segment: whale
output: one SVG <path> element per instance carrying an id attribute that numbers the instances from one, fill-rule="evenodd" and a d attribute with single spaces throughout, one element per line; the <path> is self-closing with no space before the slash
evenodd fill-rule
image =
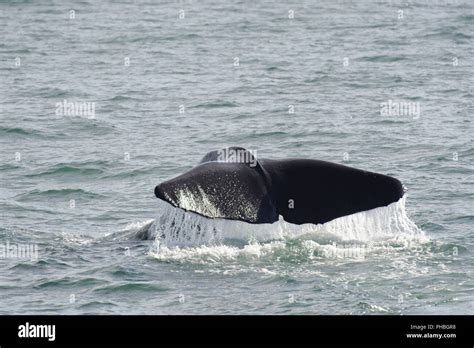
<path id="1" fill-rule="evenodd" d="M 321 160 L 296 158 L 284 159 L 259 159 L 253 152 L 241 147 L 234 146 L 208 152 L 198 164 L 188 171 L 176 177 L 158 184 L 153 192 L 157 198 L 177 208 L 198 214 L 211 219 L 238 220 L 253 224 L 274 223 L 281 218 L 290 223 L 297 224 L 322 224 L 341 217 L 390 205 L 404 196 L 405 189 L 401 182 L 394 177 Z"/>

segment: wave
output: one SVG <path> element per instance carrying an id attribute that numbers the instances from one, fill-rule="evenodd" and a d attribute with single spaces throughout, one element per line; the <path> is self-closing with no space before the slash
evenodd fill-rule
<path id="1" fill-rule="evenodd" d="M 208 109 L 219 108 L 236 107 L 240 106 L 238 103 L 229 101 L 219 100 L 218 101 L 208 102 L 196 105 L 191 108 L 203 108 Z"/>
<path id="2" fill-rule="evenodd" d="M 407 58 L 403 56 L 399 56 L 381 55 L 376 55 L 372 56 L 367 56 L 361 57 L 355 60 L 361 61 L 374 62 L 380 62 L 387 63 L 396 62 L 404 60 L 408 59 Z"/>
<path id="3" fill-rule="evenodd" d="M 2 163 L 4 164 L 0 164 L 0 171 L 6 171 L 13 170 L 21 168 L 21 166 L 19 165 L 8 163 Z"/>
<path id="4" fill-rule="evenodd" d="M 73 94 L 69 91 L 65 89 L 58 88 L 52 87 L 42 87 L 33 91 L 34 95 L 39 97 L 50 98 L 60 98 L 72 95 Z"/>
<path id="5" fill-rule="evenodd" d="M 114 101 L 112 102 L 121 101 L 140 101 L 140 98 L 130 97 L 132 96 L 126 95 L 117 95 L 107 100 L 108 101 Z"/>
<path id="6" fill-rule="evenodd" d="M 35 289 L 51 288 L 64 287 L 70 287 L 76 289 L 82 287 L 89 287 L 106 283 L 107 281 L 96 278 L 91 277 L 81 278 L 75 279 L 71 277 L 65 277 L 59 279 L 51 280 L 47 280 L 40 283 L 34 286 Z"/>
<path id="7" fill-rule="evenodd" d="M 167 262 L 204 264 L 237 262 L 241 265 L 252 264 L 259 262 L 266 264 L 284 263 L 285 264 L 299 264 L 317 261 L 323 261 L 329 259 L 359 261 L 364 260 L 369 248 L 361 244 L 321 244 L 313 240 L 295 239 L 260 243 L 254 240 L 245 245 L 241 248 L 236 246 L 224 245 L 205 246 L 183 248 L 179 247 L 168 247 L 155 244 L 156 248 L 150 251 L 150 255 L 160 261 Z M 267 269 L 259 269 L 260 272 L 269 273 Z"/>
<path id="8" fill-rule="evenodd" d="M 41 132 L 37 130 L 17 127 L 0 127 L 0 134 L 4 134 L 21 135 L 25 135 L 29 136 L 32 135 L 36 136 L 41 135 Z"/>
<path id="9" fill-rule="evenodd" d="M 131 291 L 138 292 L 136 291 L 145 292 L 149 292 L 153 293 L 166 291 L 167 289 L 155 284 L 146 282 L 122 282 L 124 283 L 111 285 L 94 289 L 93 291 L 104 294 L 123 293 L 127 293 Z"/>
<path id="10" fill-rule="evenodd" d="M 160 201 L 161 214 L 148 228 L 149 237 L 154 238 L 154 243 L 150 251 L 150 255 L 161 261 L 211 263 L 223 261 L 265 260 L 297 263 L 342 256 L 353 256 L 357 259 L 364 256 L 368 249 L 381 246 L 398 248 L 429 241 L 425 234 L 407 216 L 405 208 L 406 195 L 398 201 L 383 207 L 342 217 L 323 224 L 316 225 L 312 224 L 296 225 L 287 222 L 282 219 L 272 224 L 251 224 L 239 221 L 220 219 L 211 219 L 173 207 L 167 203 Z"/>
<path id="11" fill-rule="evenodd" d="M 444 27 L 436 30 L 432 32 L 428 33 L 421 37 L 426 38 L 451 39 L 456 41 L 460 41 L 467 39 L 468 40 L 472 38 L 472 36 L 468 34 L 458 31 L 458 28 L 453 26 L 447 26 L 449 27 Z"/>
<path id="12" fill-rule="evenodd" d="M 297 225 L 286 222 L 280 217 L 280 221 L 270 224 L 252 224 L 241 221 L 218 219 L 210 219 L 200 215 L 174 207 L 164 201 L 159 201 L 163 213 L 156 219 L 151 232 L 153 237 L 168 246 L 184 246 L 207 245 L 222 243 L 226 240 L 234 240 L 247 241 L 251 239 L 261 242 L 291 238 L 328 236 L 343 241 L 350 241 L 354 240 L 366 242 L 398 237 L 402 236 L 419 237 L 425 234 L 410 220 L 405 211 L 406 195 L 398 201 L 386 206 L 338 218 L 324 224 L 309 224 Z"/>
<path id="13" fill-rule="evenodd" d="M 44 176 L 73 175 L 87 176 L 92 175 L 102 174 L 103 170 L 99 168 L 90 167 L 88 163 L 84 163 L 82 164 L 73 165 L 59 164 L 55 165 L 48 169 L 37 173 L 30 174 L 24 175 L 27 177 L 40 177 Z"/>
<path id="14" fill-rule="evenodd" d="M 242 138 L 246 140 L 268 137 L 272 138 L 273 137 L 285 137 L 289 135 L 289 133 L 282 131 L 271 131 L 267 132 L 254 132 L 246 135 Z"/>
<path id="15" fill-rule="evenodd" d="M 43 197 L 58 198 L 74 196 L 75 197 L 92 198 L 103 197 L 103 195 L 82 189 L 63 188 L 61 189 L 51 189 L 43 190 L 35 189 L 27 193 L 17 196 L 20 201 L 27 199 L 31 199 L 37 197 Z"/>
<path id="16" fill-rule="evenodd" d="M 119 171 L 115 171 L 111 173 L 102 175 L 100 178 L 103 179 L 111 179 L 132 178 L 144 175 L 151 173 L 156 173 L 156 171 L 157 167 L 151 166 L 146 166 L 142 167 L 128 170 Z"/>

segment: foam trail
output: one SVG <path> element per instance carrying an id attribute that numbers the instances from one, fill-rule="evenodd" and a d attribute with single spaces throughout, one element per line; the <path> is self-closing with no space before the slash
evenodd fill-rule
<path id="1" fill-rule="evenodd" d="M 151 249 L 149 255 L 161 261 L 170 262 L 204 264 L 229 263 L 237 262 L 241 265 L 247 263 L 254 265 L 256 261 L 262 261 L 269 264 L 282 263 L 300 263 L 318 260 L 322 261 L 331 259 L 336 260 L 349 259 L 352 261 L 359 261 L 364 260 L 367 251 L 364 246 L 356 245 L 344 246 L 332 244 L 330 245 L 322 245 L 312 240 L 297 240 L 275 241 L 261 244 L 255 241 L 253 241 L 241 248 L 233 246 L 225 245 L 190 247 L 173 247 L 161 246 L 157 243 L 155 248 Z M 257 271 L 266 273 L 270 272 L 265 268 L 257 267 Z M 233 268 L 232 272 L 239 272 L 239 268 Z M 242 267 L 240 271 L 246 271 L 247 267 Z M 213 273 L 219 270 L 213 269 Z M 226 274 L 230 270 L 225 270 Z"/>
<path id="2" fill-rule="evenodd" d="M 210 219 L 197 214 L 174 207 L 160 200 L 160 209 L 162 213 L 155 221 L 149 230 L 149 237 L 155 238 L 155 247 L 182 247 L 223 245 L 230 240 L 240 241 L 246 243 L 250 240 L 254 240 L 260 243 L 278 240 L 285 240 L 298 238 L 316 240 L 326 239 L 337 240 L 342 242 L 357 241 L 366 243 L 387 240 L 398 240 L 427 239 L 424 234 L 409 218 L 406 213 L 405 207 L 406 195 L 397 202 L 393 203 L 386 207 L 382 207 L 338 218 L 327 223 L 318 225 L 310 224 L 297 225 L 286 222 L 282 219 L 272 224 L 252 224 L 240 221 L 220 219 Z"/>

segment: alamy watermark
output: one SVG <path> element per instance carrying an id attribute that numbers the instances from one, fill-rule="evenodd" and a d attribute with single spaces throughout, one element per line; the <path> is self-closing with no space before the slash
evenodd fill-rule
<path id="1" fill-rule="evenodd" d="M 0 259 L 5 258 L 28 259 L 32 261 L 38 260 L 38 244 L 12 244 L 8 241 L 5 243 L 0 243 Z"/>
<path id="2" fill-rule="evenodd" d="M 380 116 L 406 116 L 411 117 L 414 119 L 419 119 L 420 115 L 420 103 L 411 101 L 394 101 L 390 99 L 386 102 L 382 102 L 380 105 Z"/>
<path id="3" fill-rule="evenodd" d="M 351 244 L 337 245 L 336 243 L 332 243 L 332 248 L 325 250 L 325 256 L 329 258 L 346 258 L 365 259 L 366 251 L 366 246 L 361 244 Z"/>
<path id="4" fill-rule="evenodd" d="M 241 148 L 226 148 L 217 151 L 217 162 L 238 163 L 248 163 L 251 167 L 255 167 L 257 164 L 257 154 L 256 150 L 248 150 Z"/>
<path id="5" fill-rule="evenodd" d="M 49 341 L 55 341 L 55 325 L 53 324 L 48 325 L 48 324 L 41 325 L 37 324 L 30 324 L 28 321 L 24 324 L 18 326 L 18 338 L 45 338 Z"/>
<path id="6" fill-rule="evenodd" d="M 74 101 L 69 101 L 65 99 L 63 101 L 56 103 L 56 115 L 59 116 L 84 117 L 91 119 L 95 119 L 95 106 L 96 106 L 95 102 L 91 102 L 81 101 L 80 102 Z"/>

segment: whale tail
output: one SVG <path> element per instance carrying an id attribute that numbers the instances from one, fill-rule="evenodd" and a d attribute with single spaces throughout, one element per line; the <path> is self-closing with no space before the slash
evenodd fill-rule
<path id="1" fill-rule="evenodd" d="M 385 175 L 362 170 L 324 161 L 299 159 L 291 159 L 283 161 L 264 160 L 263 165 L 273 180 L 272 184 L 279 187 L 276 203 L 279 212 L 286 221 L 297 224 L 311 223 L 316 224 L 327 222 L 339 217 L 388 205 L 398 201 L 404 194 L 404 188 L 400 181 L 395 178 Z"/>
<path id="2" fill-rule="evenodd" d="M 252 223 L 271 223 L 278 220 L 278 215 L 270 189 L 267 176 L 263 168 L 254 155 L 242 148 L 232 147 L 208 153 L 201 161 L 199 165 L 188 172 L 173 179 L 164 182 L 155 187 L 155 193 L 156 197 L 172 205 L 207 217 L 240 220 Z"/>
<path id="3" fill-rule="evenodd" d="M 339 217 L 388 205 L 399 200 L 404 195 L 404 189 L 400 181 L 392 177 L 324 161 L 300 159 L 276 160 L 258 159 L 249 151 L 240 147 L 231 147 L 207 153 L 199 164 L 189 171 L 173 179 L 164 182 L 155 187 L 155 195 L 160 199 L 176 207 L 197 213 L 206 217 L 239 220 L 252 223 L 274 223 L 280 215 L 288 222 L 296 224 L 321 224 Z"/>

